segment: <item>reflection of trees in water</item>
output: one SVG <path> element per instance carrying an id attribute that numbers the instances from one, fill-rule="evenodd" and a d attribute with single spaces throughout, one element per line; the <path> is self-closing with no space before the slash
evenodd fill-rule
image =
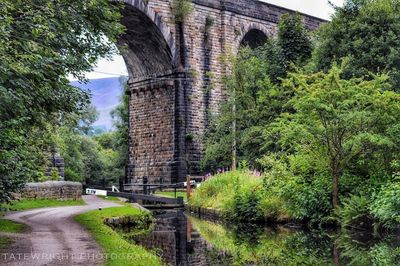
<path id="1" fill-rule="evenodd" d="M 280 227 L 276 228 L 265 228 L 261 226 L 256 226 L 248 224 L 224 226 L 222 225 L 191 218 L 194 227 L 209 244 L 216 250 L 216 254 L 222 250 L 228 253 L 231 261 L 230 265 L 280 265 L 284 264 L 293 265 L 321 265 L 332 264 L 332 251 L 331 253 L 332 240 L 327 236 L 310 232 L 295 231 Z M 214 251 L 207 251 L 210 253 Z"/>
<path id="2" fill-rule="evenodd" d="M 340 258 L 342 263 L 352 265 L 400 265 L 400 241 L 399 237 L 387 235 L 382 237 L 377 238 L 370 234 L 360 233 L 343 232 L 337 239 L 336 237 L 335 245 L 340 251 Z"/>
<path id="3" fill-rule="evenodd" d="M 191 219 L 195 229 L 199 231 L 201 235 L 213 247 L 206 252 L 211 260 L 218 263 L 209 265 L 224 265 L 221 261 L 220 253 L 222 249 L 230 255 L 225 256 L 230 265 L 332 265 L 400 265 L 400 256 L 399 239 L 395 239 L 390 241 L 380 241 L 367 235 L 363 235 L 359 233 L 351 235 L 347 233 L 343 233 L 339 235 L 333 232 L 325 231 L 296 231 L 283 228 L 264 228 L 260 226 L 250 225 L 246 224 L 225 226 L 206 221 L 195 219 Z"/>
<path id="4" fill-rule="evenodd" d="M 280 227 L 267 227 L 251 224 L 224 224 L 212 222 L 191 217 L 187 218 L 180 212 L 173 213 L 168 212 L 156 214 L 157 222 L 153 231 L 145 236 L 136 237 L 135 242 L 158 252 L 169 265 L 295 265 L 400 265 L 400 238 L 394 239 L 387 238 L 383 241 L 361 233 L 353 234 L 344 231 L 340 234 L 335 232 L 316 230 L 317 231 L 296 230 Z"/>

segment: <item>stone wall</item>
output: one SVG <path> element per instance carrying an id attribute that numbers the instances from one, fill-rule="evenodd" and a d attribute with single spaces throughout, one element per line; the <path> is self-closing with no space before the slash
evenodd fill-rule
<path id="1" fill-rule="evenodd" d="M 17 198 L 22 199 L 48 199 L 71 200 L 76 200 L 81 199 L 82 195 L 82 184 L 77 182 L 61 181 L 46 181 L 48 182 L 36 183 L 27 183 L 24 188 L 20 193 L 16 195 Z"/>

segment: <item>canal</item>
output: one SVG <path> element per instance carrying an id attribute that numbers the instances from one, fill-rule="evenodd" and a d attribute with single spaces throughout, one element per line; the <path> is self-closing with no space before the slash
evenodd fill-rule
<path id="1" fill-rule="evenodd" d="M 400 265 L 400 237 L 394 235 L 377 238 L 365 233 L 359 232 L 355 233 L 320 230 L 307 230 L 290 228 L 281 226 L 277 227 L 269 227 L 245 224 L 226 224 L 216 221 L 211 221 L 198 218 L 186 214 L 182 211 L 153 211 L 156 219 L 156 224 L 153 231 L 149 234 L 135 237 L 130 240 L 155 252 L 169 265 L 194 265 L 198 266 L 213 265 Z"/>

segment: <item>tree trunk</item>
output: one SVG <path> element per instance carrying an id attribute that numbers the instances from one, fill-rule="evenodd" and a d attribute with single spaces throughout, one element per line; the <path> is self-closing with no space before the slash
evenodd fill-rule
<path id="1" fill-rule="evenodd" d="M 338 186 L 340 175 L 340 171 L 335 167 L 332 172 L 333 183 L 332 190 L 332 199 L 333 207 L 335 210 L 338 206 Z"/>
<path id="2" fill-rule="evenodd" d="M 237 160 L 237 149 L 236 130 L 236 104 L 235 100 L 236 94 L 234 89 L 233 94 L 233 103 L 232 110 L 234 117 L 234 119 L 232 123 L 232 133 L 233 137 L 232 144 L 232 161 L 231 170 L 234 171 L 236 170 Z"/>

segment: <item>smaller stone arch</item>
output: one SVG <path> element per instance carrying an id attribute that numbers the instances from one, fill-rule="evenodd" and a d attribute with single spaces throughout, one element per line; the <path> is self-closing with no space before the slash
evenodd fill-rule
<path id="1" fill-rule="evenodd" d="M 273 36 L 270 29 L 263 25 L 255 23 L 251 23 L 246 25 L 242 25 L 241 29 L 241 33 L 242 33 L 239 39 L 238 40 L 237 47 L 239 48 L 244 45 L 248 45 L 249 46 L 253 49 L 263 44 L 267 41 L 267 39 Z"/>

